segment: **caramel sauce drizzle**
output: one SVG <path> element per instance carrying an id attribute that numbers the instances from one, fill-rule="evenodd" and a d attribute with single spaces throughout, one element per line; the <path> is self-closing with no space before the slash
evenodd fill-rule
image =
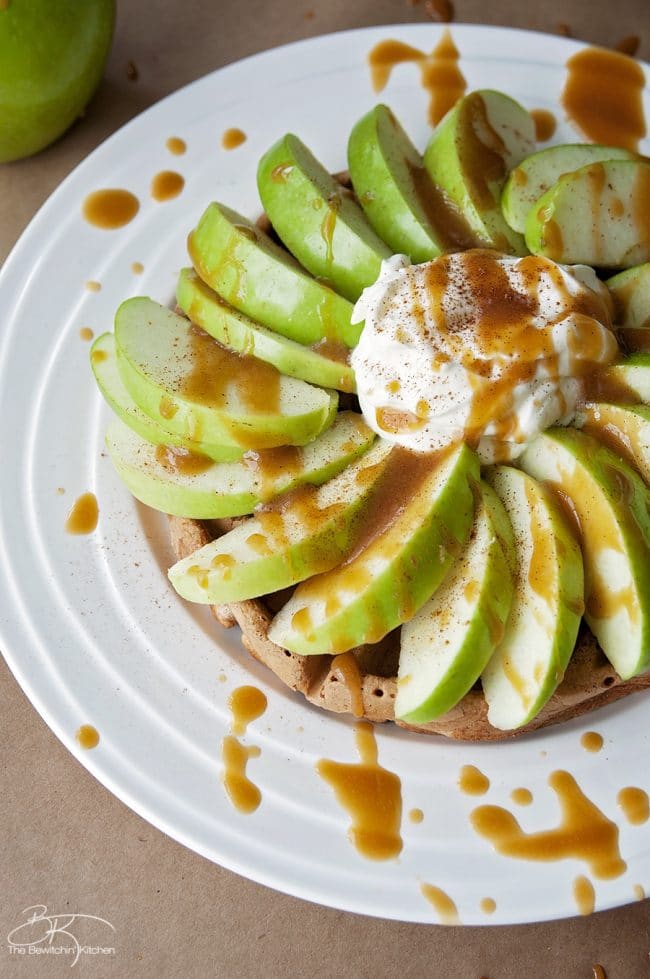
<path id="1" fill-rule="evenodd" d="M 642 789 L 635 787 L 627 787 L 620 790 L 617 796 L 617 802 L 624 814 L 628 822 L 633 825 L 640 825 L 648 821 L 650 817 L 650 801 L 647 793 Z"/>
<path id="2" fill-rule="evenodd" d="M 174 198 L 180 195 L 185 185 L 185 181 L 182 175 L 174 171 L 164 170 L 155 175 L 151 183 L 150 189 L 152 198 L 160 203 Z"/>
<path id="3" fill-rule="evenodd" d="M 84 341 L 88 342 L 92 340 L 94 336 L 94 333 L 92 329 L 88 327 L 82 327 L 79 331 L 79 337 Z"/>
<path id="4" fill-rule="evenodd" d="M 263 714 L 267 706 L 267 697 L 256 687 L 247 685 L 235 689 L 230 696 L 228 703 L 232 715 L 231 732 L 222 739 L 223 782 L 226 792 L 235 808 L 246 814 L 256 811 L 261 801 L 261 791 L 247 776 L 246 769 L 249 758 L 260 757 L 260 747 L 242 745 L 238 738 L 246 733 L 248 725 Z"/>
<path id="5" fill-rule="evenodd" d="M 70 511 L 66 520 L 65 527 L 66 532 L 73 535 L 86 535 L 92 533 L 96 528 L 98 521 L 99 510 L 97 500 L 93 493 L 87 492 L 78 497 L 74 503 Z"/>
<path id="6" fill-rule="evenodd" d="M 573 777 L 567 771 L 553 771 L 549 777 L 549 785 L 558 797 L 563 818 L 556 828 L 534 833 L 525 833 L 515 818 L 508 810 L 495 806 L 482 806 L 473 811 L 470 818 L 475 831 L 490 841 L 499 853 L 513 858 L 540 861 L 554 861 L 569 858 L 579 859 L 587 863 L 593 875 L 599 879 L 610 879 L 620 876 L 626 869 L 626 864 L 621 858 L 618 843 L 618 827 L 592 802 L 582 792 Z"/>
<path id="7" fill-rule="evenodd" d="M 583 876 L 578 876 L 573 883 L 573 896 L 580 915 L 588 915 L 592 914 L 595 908 L 595 893 L 593 885 L 587 877 Z"/>
<path id="8" fill-rule="evenodd" d="M 417 824 L 421 824 L 424 819 L 424 814 L 422 810 L 418 808 L 414 808 L 409 811 L 408 816 L 411 823 Z"/>
<path id="9" fill-rule="evenodd" d="M 91 725 L 85 724 L 80 726 L 76 732 L 75 737 L 80 747 L 86 750 L 90 750 L 94 748 L 99 744 L 100 738 L 99 732 Z"/>
<path id="10" fill-rule="evenodd" d="M 486 775 L 473 765 L 463 765 L 460 771 L 458 782 L 459 787 L 462 792 L 466 794 L 475 796 L 484 795 L 488 790 L 490 786 L 490 782 Z"/>
<path id="11" fill-rule="evenodd" d="M 136 261 L 131 264 L 131 269 L 132 273 L 137 275 L 141 274 L 144 270 L 144 266 L 141 262 Z"/>
<path id="12" fill-rule="evenodd" d="M 532 552 L 528 572 L 528 581 L 531 588 L 546 605 L 552 605 L 557 576 L 557 561 L 553 544 L 553 539 L 545 526 L 541 516 L 535 484 L 525 481 L 525 493 L 529 508 L 531 523 Z"/>
<path id="13" fill-rule="evenodd" d="M 605 970 L 602 965 L 598 964 L 594 964 L 592 967 L 592 979 L 607 979 L 607 976 Z"/>
<path id="14" fill-rule="evenodd" d="M 527 806 L 531 804 L 533 800 L 533 796 L 529 789 L 523 787 L 519 787 L 512 790 L 510 797 L 515 804 L 523 806 Z"/>
<path id="15" fill-rule="evenodd" d="M 301 448 L 293 446 L 280 446 L 280 447 L 265 449 L 257 451 L 251 450 L 245 453 L 243 460 L 246 466 L 251 469 L 259 481 L 259 496 L 263 503 L 276 495 L 278 482 L 281 478 L 299 473 L 302 465 L 303 455 Z"/>
<path id="16" fill-rule="evenodd" d="M 130 222 L 137 214 L 140 206 L 137 197 L 127 190 L 119 189 L 105 189 L 90 193 L 85 199 L 82 206 L 82 214 L 87 222 L 99 228 L 111 230 L 122 227 Z"/>
<path id="17" fill-rule="evenodd" d="M 420 886 L 421 893 L 437 912 L 440 923 L 446 925 L 452 925 L 460 923 L 458 912 L 456 905 L 449 895 L 437 886 L 423 882 Z"/>
<path id="18" fill-rule="evenodd" d="M 234 150 L 245 142 L 247 138 L 246 133 L 235 126 L 224 131 L 221 139 L 222 147 L 226 150 Z"/>
<path id="19" fill-rule="evenodd" d="M 351 651 L 347 651 L 335 656 L 332 661 L 331 670 L 340 676 L 350 696 L 350 707 L 352 714 L 356 717 L 363 717 L 364 709 L 361 680 L 361 676 L 357 659 Z"/>
<path id="20" fill-rule="evenodd" d="M 173 155 L 182 155 L 186 152 L 187 146 L 185 141 L 178 137 L 169 137 L 165 144 L 168 151 Z"/>
<path id="21" fill-rule="evenodd" d="M 634 895 L 637 900 L 644 900 L 646 896 L 645 890 L 642 885 L 636 883 L 633 887 L 633 891 Z"/>
<path id="22" fill-rule="evenodd" d="M 422 87 L 428 92 L 430 100 L 428 114 L 430 123 L 435 126 L 446 113 L 463 95 L 467 87 L 465 79 L 458 66 L 459 53 L 453 41 L 450 31 L 446 29 L 437 45 L 429 54 L 402 42 L 390 39 L 378 43 L 369 53 L 368 60 L 371 71 L 371 82 L 375 92 L 381 92 L 388 82 L 392 71 L 396 65 L 407 62 L 415 62 L 420 69 Z"/>
<path id="23" fill-rule="evenodd" d="M 557 121 L 553 113 L 545 109 L 534 109 L 530 111 L 535 126 L 536 140 L 539 142 L 545 142 L 551 139 L 555 132 L 557 124 Z"/>
<path id="24" fill-rule="evenodd" d="M 598 732 L 591 731 L 583 733 L 581 737 L 580 742 L 582 747 L 587 751 L 593 753 L 600 752 L 604 743 L 603 737 Z"/>
<path id="25" fill-rule="evenodd" d="M 497 907 L 496 902 L 492 897 L 486 897 L 481 900 L 480 905 L 480 910 L 485 914 L 489 915 L 493 914 Z"/>
<path id="26" fill-rule="evenodd" d="M 593 142 L 623 147 L 632 150 L 637 150 L 640 141 L 646 134 L 642 97 L 645 81 L 644 72 L 640 65 L 625 54 L 596 47 L 590 47 L 577 52 L 567 62 L 567 76 L 560 100 L 569 120 L 583 137 Z"/>
<path id="27" fill-rule="evenodd" d="M 158 463 L 169 472 L 192 476 L 201 474 L 214 465 L 213 460 L 206 456 L 181 447 L 161 444 L 155 448 L 155 457 Z"/>
<path id="28" fill-rule="evenodd" d="M 91 292 L 100 292 L 102 287 L 101 283 L 95 280 L 88 280 L 85 284 L 87 290 Z"/>
<path id="29" fill-rule="evenodd" d="M 366 722 L 359 722 L 355 728 L 356 743 L 361 761 L 356 765 L 321 758 L 316 767 L 316 771 L 334 790 L 337 800 L 350 816 L 352 823 L 348 836 L 359 854 L 367 859 L 378 860 L 387 860 L 398 856 L 402 849 L 400 830 L 402 810 L 401 783 L 398 776 L 380 766 L 378 762 L 378 753 L 373 726 Z"/>

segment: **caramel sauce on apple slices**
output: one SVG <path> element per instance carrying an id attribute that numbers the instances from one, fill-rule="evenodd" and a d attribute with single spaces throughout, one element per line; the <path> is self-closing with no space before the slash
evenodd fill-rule
<path id="1" fill-rule="evenodd" d="M 182 447 L 161 444 L 156 447 L 155 456 L 158 463 L 169 472 L 192 476 L 201 474 L 214 465 L 213 460 L 202 454 L 193 452 Z"/>
<path id="2" fill-rule="evenodd" d="M 87 492 L 78 497 L 74 503 L 68 515 L 65 525 L 65 529 L 69 534 L 76 535 L 86 535 L 92 533 L 96 528 L 98 521 L 99 510 L 97 500 L 93 493 Z"/>
<path id="3" fill-rule="evenodd" d="M 646 134 L 642 97 L 645 82 L 644 72 L 640 65 L 625 54 L 596 47 L 589 47 L 574 54 L 567 62 L 567 76 L 560 100 L 568 118 L 583 137 L 593 142 L 622 147 L 637 151 L 640 139 Z"/>
<path id="4" fill-rule="evenodd" d="M 536 140 L 539 142 L 545 142 L 551 139 L 555 132 L 557 124 L 557 121 L 553 113 L 545 109 L 534 109 L 530 111 L 535 126 Z"/>
<path id="5" fill-rule="evenodd" d="M 294 446 L 280 446 L 275 448 L 264 449 L 258 451 L 250 450 L 244 454 L 243 460 L 247 467 L 256 475 L 260 482 L 259 497 L 264 503 L 276 495 L 278 479 L 283 476 L 295 475 L 300 472 L 303 456 L 301 448 Z"/>
<path id="6" fill-rule="evenodd" d="M 628 822 L 633 825 L 640 825 L 648 821 L 650 817 L 650 801 L 647 793 L 642 789 L 635 787 L 627 787 L 620 790 L 617 797 L 617 802 L 624 814 Z"/>
<path id="7" fill-rule="evenodd" d="M 234 807 L 243 813 L 251 813 L 257 809 L 261 801 L 261 791 L 248 777 L 246 773 L 247 761 L 260 756 L 260 749 L 255 746 L 245 746 L 237 739 L 245 734 L 249 723 L 263 715 L 267 705 L 266 695 L 256 687 L 247 685 L 235 689 L 231 695 L 228 702 L 232 714 L 231 733 L 222 739 L 223 782 L 225 789 Z"/>
<path id="8" fill-rule="evenodd" d="M 437 45 L 429 54 L 402 42 L 390 39 L 378 43 L 369 53 L 368 60 L 371 71 L 371 79 L 374 91 L 379 92 L 385 87 L 395 66 L 407 62 L 415 62 L 420 69 L 422 86 L 429 94 L 429 119 L 432 125 L 437 124 L 451 107 L 461 98 L 467 87 L 465 79 L 458 66 L 459 53 L 453 41 L 450 31 L 446 29 Z"/>
<path id="9" fill-rule="evenodd" d="M 456 905 L 449 895 L 440 888 L 434 885 L 423 882 L 420 886 L 421 893 L 437 912 L 440 923 L 446 925 L 460 924 L 460 921 Z"/>
<path id="10" fill-rule="evenodd" d="M 150 190 L 152 198 L 158 202 L 162 202 L 170 200 L 180 195 L 185 185 L 185 181 L 181 174 L 174 171 L 164 170 L 155 175 L 152 181 Z"/>
<path id="11" fill-rule="evenodd" d="M 84 218 L 91 224 L 97 227 L 110 230 L 119 228 L 129 223 L 137 214 L 140 206 L 137 197 L 127 190 L 121 189 L 105 189 L 91 192 L 83 202 L 82 211 Z"/>
<path id="12" fill-rule="evenodd" d="M 94 748 L 99 744 L 100 736 L 95 727 L 89 724 L 84 724 L 78 728 L 75 737 L 80 747 L 86 750 L 90 750 Z"/>
<path id="13" fill-rule="evenodd" d="M 360 722 L 354 727 L 360 763 L 350 764 L 321 758 L 316 767 L 316 771 L 334 790 L 337 800 L 350 815 L 352 822 L 349 832 L 349 838 L 361 856 L 374 860 L 387 860 L 398 856 L 402 849 L 400 830 L 402 810 L 401 785 L 399 777 L 379 765 L 377 747 L 373 726 L 366 722 Z"/>
<path id="14" fill-rule="evenodd" d="M 562 814 L 561 822 L 557 827 L 536 833 L 526 833 L 508 810 L 497 806 L 482 806 L 473 810 L 470 818 L 474 830 L 488 840 L 499 853 L 514 858 L 538 861 L 553 861 L 571 858 L 582 860 L 588 864 L 593 875 L 599 879 L 612 879 L 624 873 L 626 865 L 621 858 L 618 843 L 618 828 L 598 807 L 585 796 L 572 776 L 567 771 L 553 771 L 549 777 L 549 785 L 558 797 Z"/>

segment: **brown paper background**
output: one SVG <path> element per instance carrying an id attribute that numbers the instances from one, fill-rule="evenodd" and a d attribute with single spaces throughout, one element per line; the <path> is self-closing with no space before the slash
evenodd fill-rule
<path id="1" fill-rule="evenodd" d="M 2 747 L 0 914 L 0 976 L 183 977 L 238 979 L 306 977 L 473 979 L 591 979 L 593 963 L 601 963 L 610 979 L 650 978 L 650 902 L 562 922 L 513 927 L 448 928 L 387 922 L 331 910 L 285 896 L 236 876 L 191 853 L 128 810 L 70 756 L 31 707 L 4 665 L 0 666 Z M 32 215 L 76 163 L 119 126 L 158 99 L 195 78 L 250 53 L 309 36 L 366 25 L 429 20 L 425 4 L 399 0 L 245 0 L 121 0 L 113 49 L 105 80 L 82 120 L 58 143 L 35 158 L 0 167 L 0 262 L 4 259 Z M 555 32 L 565 23 L 576 37 L 606 46 L 631 33 L 642 36 L 641 57 L 650 57 L 650 20 L 645 0 L 548 0 L 540 5 L 508 0 L 455 0 L 456 21 L 498 24 Z M 39 902 L 58 912 L 82 911 L 106 917 L 116 927 L 114 958 L 83 956 L 71 974 L 68 961 L 9 955 L 5 940 L 23 908 Z M 129 60 L 138 67 L 138 81 L 126 77 Z"/>

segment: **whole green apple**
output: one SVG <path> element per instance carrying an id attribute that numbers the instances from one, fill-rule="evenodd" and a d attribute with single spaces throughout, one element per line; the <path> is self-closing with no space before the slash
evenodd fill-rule
<path id="1" fill-rule="evenodd" d="M 15 160 L 38 152 L 59 137 L 80 114 L 88 102 L 100 80 L 110 48 L 115 18 L 115 0 L 0 0 L 0 163 Z"/>

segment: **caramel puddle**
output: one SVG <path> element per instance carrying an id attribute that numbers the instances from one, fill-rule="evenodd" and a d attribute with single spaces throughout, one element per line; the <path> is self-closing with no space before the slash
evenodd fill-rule
<path id="1" fill-rule="evenodd" d="M 252 686 L 247 685 L 235 689 L 230 696 L 228 703 L 232 714 L 231 733 L 223 738 L 221 747 L 223 766 L 223 783 L 227 794 L 237 811 L 247 814 L 254 812 L 260 804 L 262 796 L 260 790 L 247 776 L 246 769 L 249 759 L 259 757 L 260 753 L 259 747 L 242 745 L 237 737 L 245 734 L 249 723 L 261 716 L 267 708 L 267 699 L 263 692 Z"/>

